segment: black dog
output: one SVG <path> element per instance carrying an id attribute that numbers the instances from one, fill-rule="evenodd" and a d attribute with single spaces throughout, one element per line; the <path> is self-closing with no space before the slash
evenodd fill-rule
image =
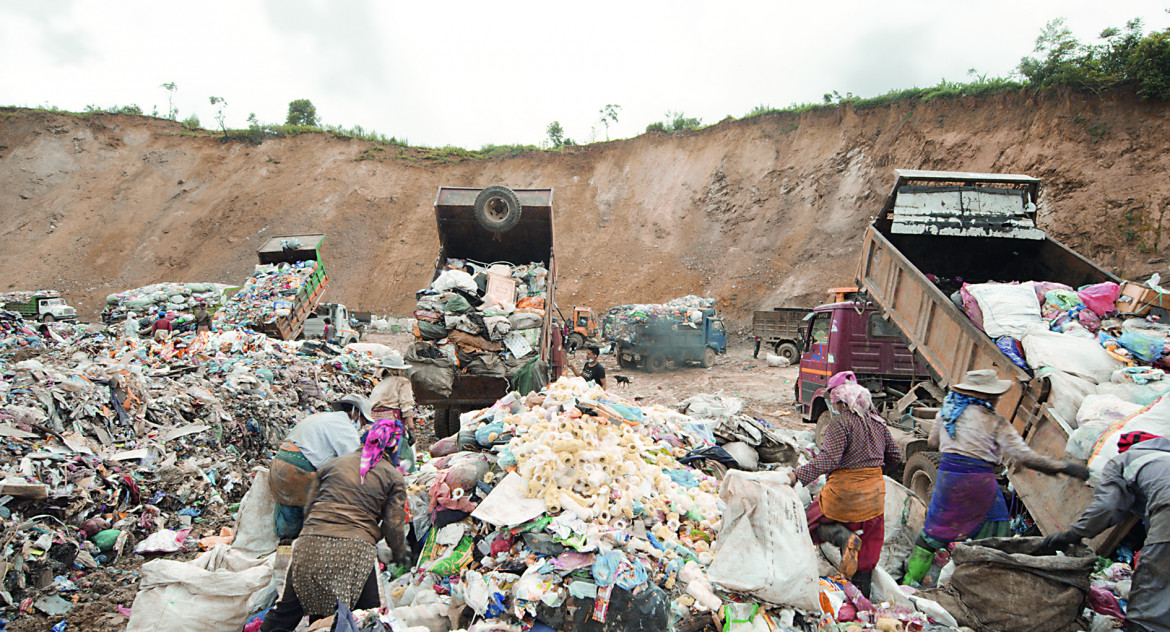
<path id="1" fill-rule="evenodd" d="M 628 386 L 632 383 L 629 377 L 619 375 L 615 375 L 614 378 L 618 385 L 623 385 Z"/>

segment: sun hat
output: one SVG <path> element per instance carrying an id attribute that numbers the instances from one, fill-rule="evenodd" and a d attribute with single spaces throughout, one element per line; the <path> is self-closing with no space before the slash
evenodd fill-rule
<path id="1" fill-rule="evenodd" d="M 349 394 L 332 403 L 333 410 L 342 411 L 347 407 L 356 407 L 365 419 L 372 422 L 374 421 L 370 403 L 368 399 L 358 394 Z"/>
<path id="2" fill-rule="evenodd" d="M 399 352 L 394 351 L 382 358 L 378 366 L 382 368 L 403 370 L 411 368 L 411 365 L 405 363 L 402 356 Z"/>
<path id="3" fill-rule="evenodd" d="M 953 385 L 951 389 L 987 395 L 1001 395 L 1010 389 L 1013 383 L 1009 380 L 1000 380 L 994 370 L 986 369 L 968 371 L 961 382 Z"/>

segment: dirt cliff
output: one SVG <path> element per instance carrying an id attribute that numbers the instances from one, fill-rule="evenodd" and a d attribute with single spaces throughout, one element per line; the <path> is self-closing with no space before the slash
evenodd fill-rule
<path id="1" fill-rule="evenodd" d="M 752 309 L 817 303 L 826 287 L 851 283 L 862 231 L 887 194 L 895 167 L 1021 173 L 1044 177 L 1047 189 L 1042 224 L 1060 239 L 1123 276 L 1166 270 L 1161 217 L 1170 206 L 1170 120 L 1167 107 L 1128 96 L 1022 92 L 857 110 L 839 108 L 727 121 L 703 130 L 670 135 L 657 133 L 558 152 L 528 152 L 512 158 L 435 161 L 403 148 L 377 149 L 363 141 L 312 133 L 255 144 L 187 133 L 173 121 L 121 115 L 78 116 L 19 109 L 0 110 L 0 290 L 50 287 L 64 291 L 85 317 L 96 315 L 108 293 L 161 281 L 242 282 L 252 269 L 255 249 L 269 235 L 326 231 L 325 257 L 334 282 L 327 298 L 361 309 L 401 314 L 411 310 L 413 291 L 428 283 L 438 243 L 431 205 L 439 185 L 554 187 L 560 304 L 586 304 L 602 311 L 613 304 L 663 300 L 689 293 L 718 297 L 731 318 L 745 319 Z"/>

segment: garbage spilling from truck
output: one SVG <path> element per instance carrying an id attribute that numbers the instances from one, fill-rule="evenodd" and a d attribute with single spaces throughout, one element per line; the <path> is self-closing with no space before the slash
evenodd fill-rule
<path id="1" fill-rule="evenodd" d="M 196 305 L 202 303 L 210 312 L 214 312 L 223 302 L 224 293 L 233 287 L 225 284 L 207 283 L 159 283 L 110 294 L 106 299 L 105 322 L 116 322 L 124 320 L 128 314 L 133 313 L 139 317 L 156 314 L 160 311 L 174 312 L 189 318 Z"/>
<path id="2" fill-rule="evenodd" d="M 484 266 L 458 259 L 449 259 L 430 286 L 418 291 L 413 330 L 416 340 L 407 351 L 406 360 L 413 368 L 407 372 L 413 382 L 437 394 L 450 394 L 457 373 L 513 379 L 528 365 L 538 359 L 545 335 L 544 326 L 548 304 L 548 269 L 538 262 L 521 265 L 502 263 Z"/>

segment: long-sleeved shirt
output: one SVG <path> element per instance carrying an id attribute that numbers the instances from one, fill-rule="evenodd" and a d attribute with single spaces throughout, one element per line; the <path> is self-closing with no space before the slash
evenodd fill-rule
<path id="1" fill-rule="evenodd" d="M 295 426 L 284 439 L 296 445 L 304 456 L 315 468 L 319 469 L 328 461 L 338 456 L 358 450 L 362 447 L 361 439 L 356 426 L 346 413 L 334 411 L 309 415 Z"/>
<path id="2" fill-rule="evenodd" d="M 361 451 L 357 451 L 334 458 L 318 470 L 318 479 L 311 494 L 301 535 L 316 535 L 356 539 L 375 545 L 380 537 L 397 556 L 405 552 L 404 535 L 407 497 L 404 478 L 385 456 L 367 473 L 363 482 L 360 476 Z"/>
<path id="3" fill-rule="evenodd" d="M 981 406 L 969 405 L 955 420 L 955 436 L 951 437 L 944 429 L 945 423 L 940 419 L 936 419 L 928 441 L 930 446 L 939 446 L 940 453 L 955 454 L 993 463 L 999 463 L 1005 457 L 1017 463 L 1040 471 L 1051 472 L 1061 472 L 1066 465 L 1060 461 L 1042 456 L 1031 449 L 1004 417 Z"/>
<path id="4" fill-rule="evenodd" d="M 1070 532 L 1085 538 L 1092 538 L 1132 514 L 1144 520 L 1147 527 L 1146 545 L 1170 542 L 1170 439 L 1158 438 L 1141 442 L 1110 460 L 1106 465 L 1100 482 L 1096 488 L 1092 502 L 1076 523 L 1070 528 Z"/>
<path id="5" fill-rule="evenodd" d="M 369 399 L 372 409 L 385 408 L 398 409 L 404 413 L 412 414 L 415 403 L 411 383 L 407 378 L 399 376 L 391 376 L 380 381 L 371 391 Z"/>
<path id="6" fill-rule="evenodd" d="M 879 467 L 888 462 L 902 461 L 902 453 L 885 424 L 873 419 L 863 419 L 849 411 L 837 415 L 824 431 L 820 450 L 814 459 L 796 470 L 797 479 L 804 485 L 808 485 L 818 477 L 836 470 Z"/>

